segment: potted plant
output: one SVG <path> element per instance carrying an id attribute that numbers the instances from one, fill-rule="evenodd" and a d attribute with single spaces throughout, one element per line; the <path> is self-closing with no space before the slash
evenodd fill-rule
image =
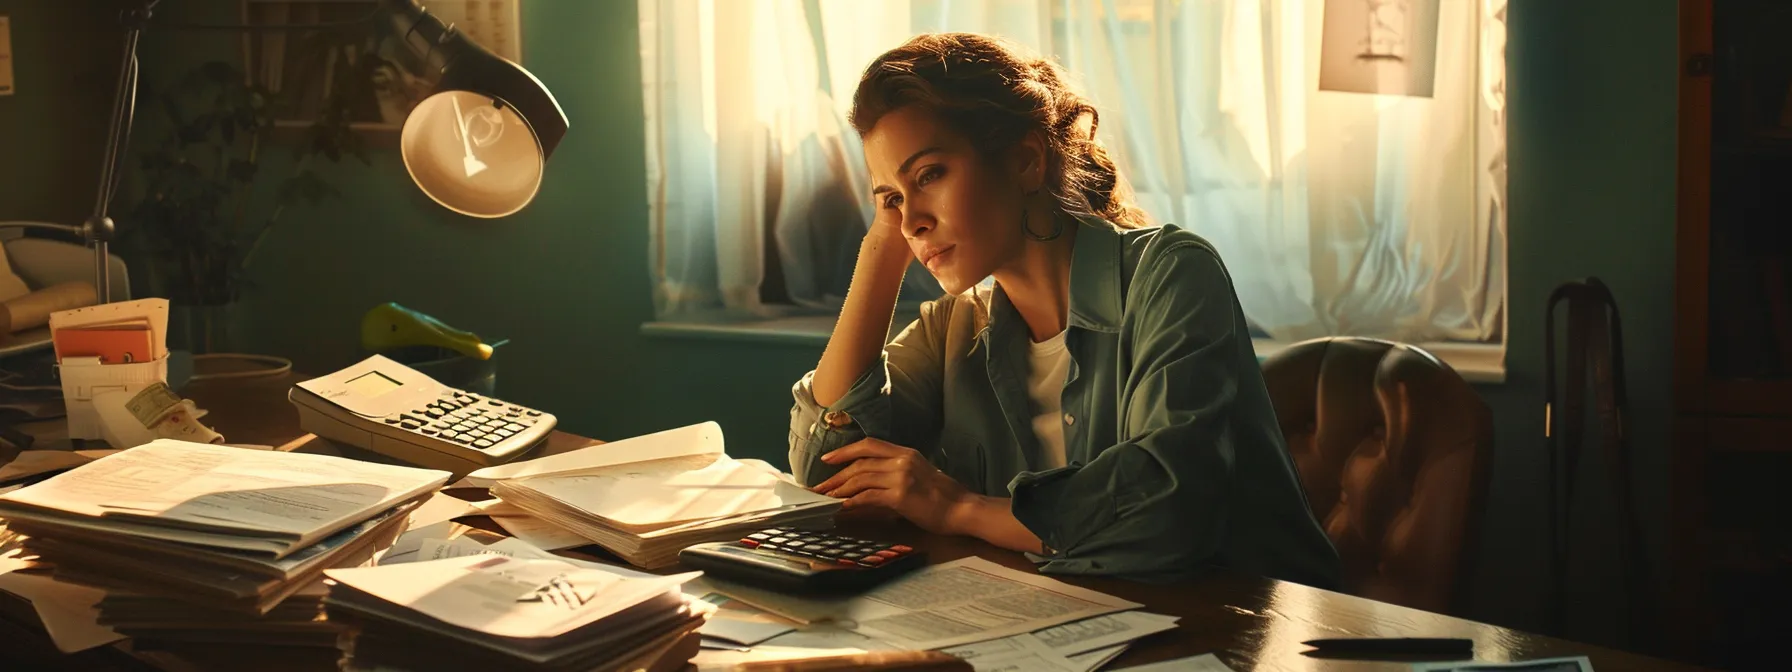
<path id="1" fill-rule="evenodd" d="M 334 163 L 349 155 L 367 163 L 365 138 L 350 123 L 384 80 L 376 75 L 390 68 L 389 61 L 365 52 L 361 58 L 331 62 L 336 74 L 322 106 L 296 142 L 288 142 L 294 161 L 279 175 L 268 175 L 266 158 L 277 149 L 274 121 L 291 101 L 253 81 L 235 63 L 210 61 L 179 77 L 169 88 L 146 97 L 137 114 L 158 113 L 164 117 L 164 132 L 135 150 L 142 194 L 120 225 L 121 242 L 141 258 L 153 293 L 168 297 L 175 309 L 170 330 L 177 335 L 171 346 L 199 353 L 226 350 L 236 345 L 230 335 L 229 312 L 250 287 L 244 273 L 270 232 L 292 208 L 317 204 L 340 193 L 316 168 L 319 158 Z M 257 198 L 255 186 L 266 178 L 279 180 L 273 199 Z"/>

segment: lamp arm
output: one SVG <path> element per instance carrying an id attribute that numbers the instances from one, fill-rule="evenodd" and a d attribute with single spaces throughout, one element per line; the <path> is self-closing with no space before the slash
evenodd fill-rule
<path id="1" fill-rule="evenodd" d="M 125 29 L 119 76 L 115 89 L 112 109 L 93 214 L 81 227 L 72 227 L 95 252 L 95 287 L 99 301 L 103 303 L 110 300 L 109 245 L 115 234 L 115 225 L 108 212 L 110 203 L 116 191 L 120 173 L 118 164 L 130 137 L 139 79 L 137 51 L 140 36 L 158 0 L 142 0 L 140 4 L 121 11 L 120 19 Z"/>

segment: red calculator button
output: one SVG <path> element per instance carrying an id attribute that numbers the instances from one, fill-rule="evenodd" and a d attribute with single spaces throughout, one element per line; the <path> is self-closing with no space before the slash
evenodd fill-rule
<path id="1" fill-rule="evenodd" d="M 883 551 L 879 551 L 874 555 L 887 559 L 892 559 L 901 554 L 892 550 L 885 550 Z"/>
<path id="2" fill-rule="evenodd" d="M 897 553 L 905 553 L 909 552 L 913 550 L 911 547 L 904 545 L 894 545 L 888 549 Z"/>
<path id="3" fill-rule="evenodd" d="M 886 559 L 879 555 L 869 555 L 860 560 L 861 563 L 871 565 L 876 565 L 881 563 Z"/>
<path id="4" fill-rule="evenodd" d="M 740 544 L 749 548 L 757 548 L 761 543 L 760 541 L 748 538 L 744 538 L 739 541 Z"/>
<path id="5" fill-rule="evenodd" d="M 844 566 L 857 566 L 857 563 L 851 560 L 842 558 L 837 560 L 837 563 Z"/>

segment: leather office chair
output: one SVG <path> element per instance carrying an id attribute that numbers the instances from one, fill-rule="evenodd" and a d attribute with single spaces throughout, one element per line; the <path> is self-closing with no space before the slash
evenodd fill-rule
<path id="1" fill-rule="evenodd" d="M 1296 464 L 1311 507 L 1341 555 L 1345 591 L 1370 598 L 1434 612 L 1460 611 L 1477 536 L 1492 444 L 1491 412 L 1475 391 L 1448 365 L 1418 347 L 1374 339 L 1339 337 L 1300 342 L 1265 360 L 1262 370 L 1285 438 Z"/>

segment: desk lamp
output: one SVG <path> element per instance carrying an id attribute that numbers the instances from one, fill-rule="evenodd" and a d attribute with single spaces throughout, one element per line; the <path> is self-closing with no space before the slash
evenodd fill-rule
<path id="1" fill-rule="evenodd" d="M 428 12 L 417 0 L 381 0 L 381 7 L 365 20 L 388 20 L 411 62 L 412 71 L 432 80 L 435 92 L 418 104 L 402 125 L 400 144 L 403 161 L 414 182 L 433 200 L 452 211 L 475 217 L 492 218 L 513 214 L 528 204 L 538 190 L 545 162 L 568 130 L 568 120 L 550 92 L 525 69 L 489 51 Z M 95 252 L 95 289 L 100 303 L 111 301 L 108 248 L 116 230 L 107 210 L 117 187 L 120 161 L 130 134 L 138 84 L 137 42 L 159 0 L 142 0 L 122 13 L 124 47 L 93 214 L 82 226 L 39 225 L 78 234 Z M 242 26 L 246 29 L 303 29 L 297 26 Z"/>

